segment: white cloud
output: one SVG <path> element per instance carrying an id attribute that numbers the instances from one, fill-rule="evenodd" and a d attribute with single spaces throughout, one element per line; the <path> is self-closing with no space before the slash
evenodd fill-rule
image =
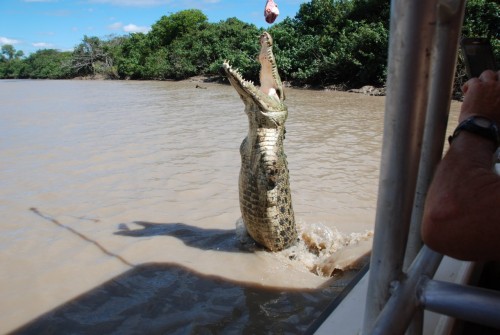
<path id="1" fill-rule="evenodd" d="M 90 3 L 97 3 L 114 5 L 119 6 L 133 6 L 144 7 L 166 5 L 170 4 L 179 5 L 188 5 L 194 8 L 203 4 L 211 4 L 218 3 L 222 0 L 184 0 L 180 1 L 168 0 L 86 0 Z"/>
<path id="2" fill-rule="evenodd" d="M 87 0 L 91 3 L 104 3 L 113 5 L 124 6 L 155 6 L 169 4 L 173 2 L 173 0 Z"/>
<path id="3" fill-rule="evenodd" d="M 121 30 L 128 33 L 138 33 L 138 32 L 142 33 L 146 33 L 152 28 L 145 26 L 138 26 L 134 24 L 122 25 L 124 24 L 120 22 L 116 22 L 111 24 L 106 27 L 111 30 Z"/>
<path id="4" fill-rule="evenodd" d="M 138 26 L 134 24 L 129 24 L 123 27 L 123 29 L 124 32 L 134 33 L 138 33 L 138 32 L 142 33 L 146 33 L 151 29 L 150 27 L 142 26 Z"/>
<path id="5" fill-rule="evenodd" d="M 116 22 L 110 25 L 108 25 L 108 29 L 113 30 L 118 30 L 122 29 L 123 25 L 121 22 Z"/>
<path id="6" fill-rule="evenodd" d="M 8 44 L 12 45 L 21 43 L 21 41 L 0 36 L 0 45 Z"/>
<path id="7" fill-rule="evenodd" d="M 52 48 L 54 45 L 50 43 L 42 42 L 35 42 L 37 43 L 32 43 L 33 46 L 37 48 Z"/>

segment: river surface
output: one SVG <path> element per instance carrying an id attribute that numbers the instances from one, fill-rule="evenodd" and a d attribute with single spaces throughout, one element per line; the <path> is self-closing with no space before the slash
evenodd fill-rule
<path id="1" fill-rule="evenodd" d="M 242 101 L 230 86 L 205 83 L 206 89 L 195 88 L 194 82 L 60 81 L 21 81 L 0 81 L 0 265 L 0 333 L 45 334 L 128 334 L 303 333 L 355 274 L 349 271 L 329 277 L 317 275 L 318 255 L 299 248 L 281 253 L 270 253 L 251 244 L 241 232 L 238 196 L 239 146 L 247 131 L 247 121 Z M 334 260 L 336 251 L 362 241 L 370 243 L 370 233 L 374 223 L 383 123 L 384 98 L 348 93 L 288 89 L 286 102 L 289 108 L 285 146 L 289 164 L 293 206 L 301 231 L 326 249 Z"/>

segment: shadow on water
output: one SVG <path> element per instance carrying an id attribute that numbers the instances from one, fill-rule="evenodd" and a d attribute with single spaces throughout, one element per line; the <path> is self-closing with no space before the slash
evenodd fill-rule
<path id="1" fill-rule="evenodd" d="M 79 232 L 73 228 L 63 224 L 57 220 L 50 216 L 41 212 L 41 211 L 36 208 L 32 207 L 30 211 L 42 218 L 56 225 L 69 231 L 75 235 L 88 242 L 94 245 L 105 254 L 114 258 L 118 260 L 124 264 L 128 266 L 132 267 L 135 266 L 120 256 L 110 251 L 104 247 L 99 243 L 85 235 Z"/>
<path id="2" fill-rule="evenodd" d="M 348 279 L 352 279 L 353 274 L 333 284 L 314 290 L 296 290 L 258 286 L 202 274 L 175 263 L 151 263 L 137 266 L 82 295 L 50 311 L 11 333 L 14 334 L 207 334 L 306 334 L 314 322 L 331 303 L 340 297 Z"/>
<path id="3" fill-rule="evenodd" d="M 235 229 L 206 229 L 181 223 L 156 223 L 141 221 L 134 221 L 133 223 L 142 227 L 142 229 L 136 229 L 130 230 L 128 226 L 124 223 L 120 224 L 119 231 L 114 233 L 116 235 L 135 237 L 170 236 L 180 239 L 185 245 L 203 250 L 214 250 L 228 252 L 250 252 L 249 248 L 241 243 L 237 236 Z"/>
<path id="4" fill-rule="evenodd" d="M 149 263 L 133 265 L 124 260 L 131 269 L 116 277 L 40 316 L 10 333 L 15 334 L 211 334 L 309 334 L 315 330 L 326 315 L 325 311 L 331 311 L 342 299 L 367 270 L 343 273 L 317 289 L 294 289 L 283 287 L 268 287 L 201 273 L 175 263 Z M 123 223 L 116 234 L 127 236 L 147 236 L 166 235 L 178 237 L 190 246 L 205 248 L 221 244 L 222 238 L 231 240 L 223 251 L 235 251 L 237 243 L 233 230 L 208 230 L 181 224 L 161 224 L 145 222 L 134 222 L 144 229 L 130 230 Z M 32 207 L 33 212 L 45 219 L 66 229 L 70 228 Z M 70 230 L 92 244 L 97 242 L 74 230 Z M 96 245 L 107 254 L 122 259 L 119 255 L 111 253 L 102 246 Z M 197 238 L 205 239 L 196 243 Z"/>

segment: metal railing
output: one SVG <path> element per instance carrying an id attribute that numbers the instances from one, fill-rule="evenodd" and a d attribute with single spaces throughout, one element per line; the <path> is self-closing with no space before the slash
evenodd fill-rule
<path id="1" fill-rule="evenodd" d="M 374 240 L 372 252 L 363 330 L 365 334 L 422 334 L 423 309 L 500 328 L 500 293 L 431 280 L 443 257 L 424 246 L 420 238 L 420 226 L 426 193 L 434 171 L 441 158 L 446 130 L 460 34 L 464 14 L 465 0 L 392 0 L 391 5 L 391 22 L 387 90 L 383 144 Z"/>

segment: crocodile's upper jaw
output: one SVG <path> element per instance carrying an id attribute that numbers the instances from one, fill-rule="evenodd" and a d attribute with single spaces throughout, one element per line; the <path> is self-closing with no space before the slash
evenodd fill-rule
<path id="1" fill-rule="evenodd" d="M 253 82 L 245 80 L 237 69 L 233 69 L 227 60 L 223 63 L 223 67 L 232 85 L 236 90 L 245 104 L 245 105 L 253 103 L 259 106 L 262 111 L 277 112 L 283 110 L 283 102 L 285 98 L 281 80 L 279 76 L 275 59 L 272 50 L 272 37 L 265 31 L 260 38 L 261 50 L 259 56 L 259 61 L 261 65 L 260 78 L 261 84 L 259 88 L 255 86 Z"/>
<path id="2" fill-rule="evenodd" d="M 273 96 L 283 102 L 285 98 L 282 83 L 279 75 L 275 57 L 273 53 L 273 41 L 271 35 L 265 31 L 261 36 L 259 41 L 260 41 L 261 48 L 259 56 L 259 61 L 261 65 L 260 75 L 261 91 L 268 95 Z"/>

